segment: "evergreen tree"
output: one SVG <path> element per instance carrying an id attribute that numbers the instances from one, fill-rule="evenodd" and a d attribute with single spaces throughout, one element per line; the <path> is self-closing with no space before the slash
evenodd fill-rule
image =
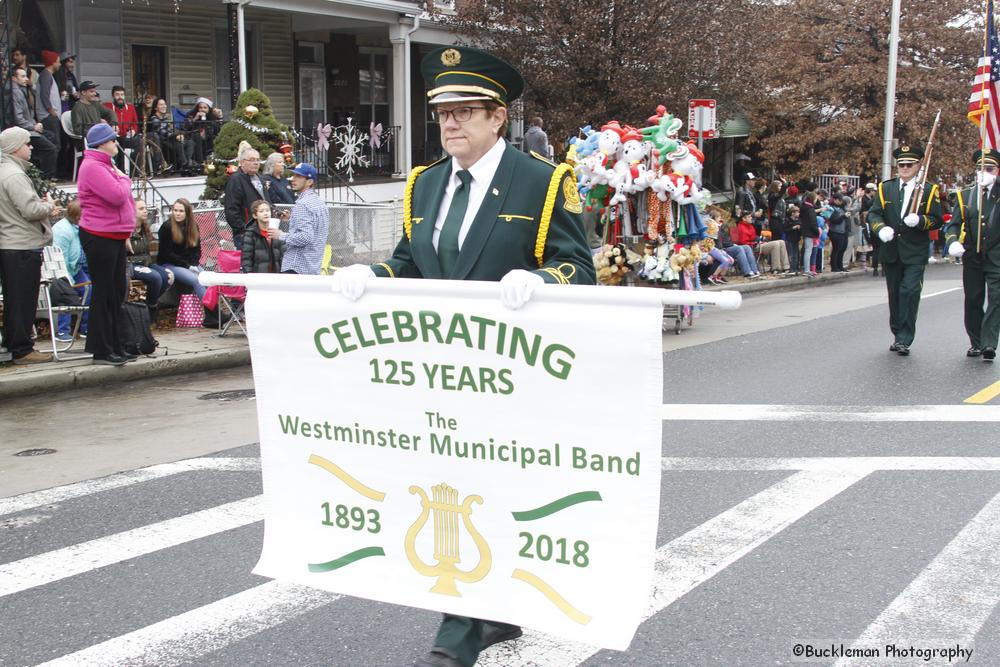
<path id="1" fill-rule="evenodd" d="M 223 193 L 230 171 L 238 167 L 236 161 L 238 147 L 241 141 L 246 141 L 259 152 L 262 160 L 279 149 L 282 144 L 292 144 L 292 136 L 287 126 L 279 123 L 273 114 L 269 98 L 261 90 L 250 88 L 241 94 L 229 120 L 223 126 L 214 142 L 214 162 L 210 163 L 203 199 L 218 199 Z"/>

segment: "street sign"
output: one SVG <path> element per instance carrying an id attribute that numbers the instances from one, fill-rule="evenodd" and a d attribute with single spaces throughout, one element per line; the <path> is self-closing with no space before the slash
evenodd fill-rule
<path id="1" fill-rule="evenodd" d="M 717 138 L 716 123 L 716 100 L 712 99 L 689 99 L 688 133 L 690 138 Z"/>

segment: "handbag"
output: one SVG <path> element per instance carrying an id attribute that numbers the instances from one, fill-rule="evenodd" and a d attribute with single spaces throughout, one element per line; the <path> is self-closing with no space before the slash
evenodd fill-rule
<path id="1" fill-rule="evenodd" d="M 180 295 L 176 319 L 176 326 L 180 328 L 193 328 L 202 327 L 204 320 L 204 313 L 201 301 L 196 294 L 190 293 Z"/>
<path id="2" fill-rule="evenodd" d="M 58 278 L 51 281 L 49 285 L 49 293 L 50 301 L 53 306 L 66 306 L 79 307 L 83 305 L 82 299 L 79 294 L 65 278 Z"/>

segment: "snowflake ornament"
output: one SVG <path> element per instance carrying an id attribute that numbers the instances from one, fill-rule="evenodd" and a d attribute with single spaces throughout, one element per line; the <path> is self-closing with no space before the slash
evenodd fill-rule
<path id="1" fill-rule="evenodd" d="M 332 136 L 338 147 L 339 156 L 334 166 L 335 169 L 346 171 L 348 178 L 348 182 L 353 182 L 353 175 L 356 167 L 369 167 L 369 160 L 364 154 L 364 148 L 369 139 L 368 134 L 361 132 L 353 125 L 353 121 L 349 116 L 346 124 L 335 129 Z"/>

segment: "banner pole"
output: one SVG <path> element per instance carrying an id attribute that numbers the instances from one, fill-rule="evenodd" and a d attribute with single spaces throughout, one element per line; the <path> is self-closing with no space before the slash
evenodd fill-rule
<path id="1" fill-rule="evenodd" d="M 571 302 L 587 305 L 659 303 L 663 305 L 698 306 L 714 306 L 724 309 L 738 309 L 742 301 L 741 293 L 732 290 L 714 291 L 677 290 L 636 288 L 632 289 L 612 289 L 605 287 L 577 285 L 546 285 L 537 287 L 530 302 Z M 430 291 L 436 291 L 450 296 L 483 299 L 499 299 L 499 282 L 414 279 L 387 279 L 371 278 L 366 287 L 366 293 L 389 295 L 425 295 Z M 254 289 L 285 289 L 298 292 L 322 292 L 331 290 L 331 278 L 327 276 L 309 276 L 278 274 L 247 274 L 206 272 L 199 273 L 199 282 L 206 286 L 230 286 Z"/>

